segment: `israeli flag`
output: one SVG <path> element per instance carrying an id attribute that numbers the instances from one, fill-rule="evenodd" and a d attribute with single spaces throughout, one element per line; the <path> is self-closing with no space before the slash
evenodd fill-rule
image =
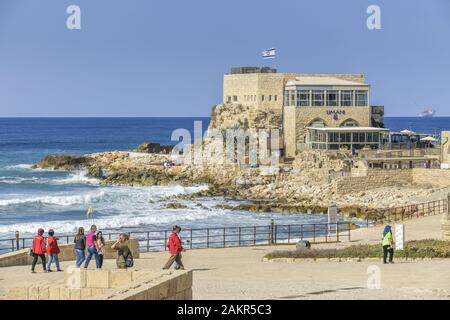
<path id="1" fill-rule="evenodd" d="M 263 51 L 262 52 L 262 58 L 265 59 L 274 59 L 276 56 L 276 49 L 274 48 L 269 48 L 271 49 L 267 49 Z"/>

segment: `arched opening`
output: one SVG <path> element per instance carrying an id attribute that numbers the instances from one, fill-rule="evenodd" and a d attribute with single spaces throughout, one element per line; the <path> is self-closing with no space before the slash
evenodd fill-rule
<path id="1" fill-rule="evenodd" d="M 359 123 L 355 120 L 351 118 L 347 119 L 341 123 L 340 127 L 359 127 Z"/>
<path id="2" fill-rule="evenodd" d="M 318 118 L 314 119 L 314 120 L 310 122 L 308 126 L 311 127 L 320 128 L 327 127 L 327 126 L 326 122 L 322 119 L 321 118 Z"/>

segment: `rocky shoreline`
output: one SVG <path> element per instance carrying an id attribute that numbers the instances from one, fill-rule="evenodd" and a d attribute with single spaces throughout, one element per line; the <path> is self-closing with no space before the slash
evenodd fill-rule
<path id="1" fill-rule="evenodd" d="M 342 195 L 339 191 L 337 181 L 330 173 L 330 169 L 321 165 L 321 168 L 300 168 L 294 164 L 288 168 L 282 168 L 277 172 L 267 172 L 264 167 L 253 168 L 234 165 L 217 165 L 201 166 L 181 164 L 169 167 L 163 165 L 165 161 L 171 159 L 181 163 L 176 157 L 165 154 L 158 154 L 115 151 L 82 155 L 50 155 L 41 160 L 36 167 L 43 169 L 68 170 L 85 170 L 88 176 L 99 179 L 105 185 L 151 186 L 176 184 L 185 186 L 207 184 L 209 188 L 194 194 L 177 196 L 173 200 L 172 206 L 177 207 L 176 199 L 190 199 L 221 196 L 231 199 L 248 200 L 244 203 L 229 209 L 255 212 L 319 213 L 326 213 L 329 205 L 337 205 L 341 213 L 349 217 L 365 219 L 378 219 L 392 208 L 418 203 L 418 199 L 431 197 L 436 189 L 413 185 L 391 186 Z"/>

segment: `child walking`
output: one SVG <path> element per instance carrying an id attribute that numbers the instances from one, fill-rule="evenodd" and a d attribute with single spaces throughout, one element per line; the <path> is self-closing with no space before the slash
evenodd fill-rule
<path id="1" fill-rule="evenodd" d="M 98 254 L 99 256 L 99 268 L 102 268 L 103 264 L 104 257 L 105 251 L 105 241 L 102 235 L 102 231 L 98 231 L 96 237 L 96 241 Z"/>

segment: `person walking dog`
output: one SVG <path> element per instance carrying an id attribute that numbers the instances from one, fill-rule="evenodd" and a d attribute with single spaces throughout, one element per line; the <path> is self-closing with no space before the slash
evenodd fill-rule
<path id="1" fill-rule="evenodd" d="M 180 269 L 184 270 L 184 266 L 181 260 L 182 257 L 181 252 L 185 251 L 185 249 L 183 248 L 181 240 L 179 234 L 181 231 L 181 227 L 177 226 L 174 226 L 171 234 L 168 241 L 167 246 L 171 255 L 169 259 L 163 268 L 165 270 L 170 268 L 175 261 L 178 269 Z"/>
<path id="2" fill-rule="evenodd" d="M 35 267 L 37 263 L 38 257 L 41 259 L 42 264 L 44 272 L 46 272 L 46 260 L 45 255 L 47 250 L 46 249 L 46 245 L 45 240 L 43 236 L 44 232 L 44 229 L 40 228 L 38 230 L 37 236 L 34 237 L 33 240 L 32 244 L 31 253 L 33 257 L 32 266 L 31 271 L 32 269 L 32 273 L 36 273 L 35 271 Z"/>
<path id="3" fill-rule="evenodd" d="M 383 263 L 387 265 L 387 259 L 389 253 L 389 263 L 394 263 L 393 260 L 394 251 L 393 246 L 394 242 L 393 241 L 392 230 L 390 225 L 386 225 L 384 230 L 383 233 L 383 238 L 382 242 L 383 250 Z"/>

